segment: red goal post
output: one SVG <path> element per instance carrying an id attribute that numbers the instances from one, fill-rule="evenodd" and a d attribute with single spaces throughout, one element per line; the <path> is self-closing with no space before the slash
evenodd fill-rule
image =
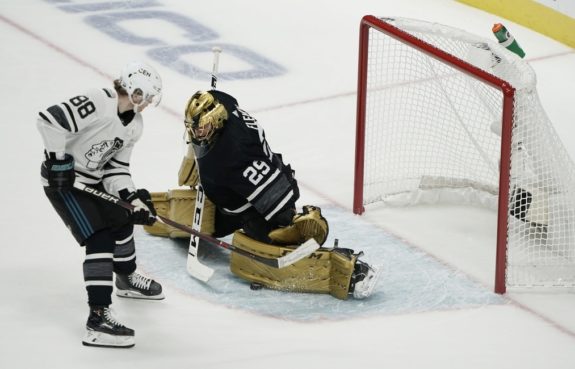
<path id="1" fill-rule="evenodd" d="M 470 197 L 488 195 L 478 203 L 493 202 L 498 214 L 495 278 L 495 293 L 505 293 L 507 286 L 575 286 L 575 273 L 568 272 L 575 267 L 571 225 L 567 227 L 567 241 L 556 242 L 547 232 L 556 231 L 575 218 L 572 209 L 568 209 L 567 221 L 563 218 L 564 208 L 551 208 L 549 198 L 569 194 L 568 181 L 555 180 L 561 169 L 545 163 L 547 153 L 544 139 L 560 143 L 539 102 L 535 90 L 535 74 L 527 63 L 494 42 L 448 26 L 403 18 L 382 18 L 369 15 L 362 18 L 360 26 L 353 212 L 361 215 L 368 204 L 406 205 L 460 198 L 467 204 Z M 561 145 L 558 156 L 565 165 L 574 166 Z M 545 159 L 526 164 L 524 157 L 535 153 Z"/>

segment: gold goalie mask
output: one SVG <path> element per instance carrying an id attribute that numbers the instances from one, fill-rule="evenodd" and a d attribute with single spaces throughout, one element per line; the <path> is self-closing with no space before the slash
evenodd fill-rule
<path id="1" fill-rule="evenodd" d="M 185 113 L 185 123 L 187 135 L 187 142 L 194 140 L 199 143 L 209 143 L 217 131 L 223 127 L 224 122 L 228 117 L 228 113 L 225 108 L 210 92 L 202 91 L 198 91 L 190 98 L 186 106 Z"/>

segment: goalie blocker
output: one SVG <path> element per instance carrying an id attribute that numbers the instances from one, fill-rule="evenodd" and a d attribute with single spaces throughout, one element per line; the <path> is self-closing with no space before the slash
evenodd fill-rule
<path id="1" fill-rule="evenodd" d="M 318 293 L 326 293 L 344 301 L 351 295 L 359 299 L 370 296 L 376 283 L 378 275 L 377 271 L 364 262 L 357 259 L 361 254 L 345 248 L 328 248 L 322 247 L 308 257 L 284 268 L 273 268 L 233 251 L 230 260 L 230 271 L 243 279 L 273 289 L 284 291 Z M 256 241 L 239 230 L 234 233 L 232 243 L 235 247 L 263 257 L 283 256 L 308 239 L 313 238 L 321 245 L 325 242 L 328 232 L 328 225 L 319 208 L 312 206 L 304 206 L 301 213 L 296 214 L 291 225 L 272 231 L 269 236 L 276 243 L 282 245 L 274 245 Z M 191 189 L 179 189 L 166 192 L 151 193 L 158 215 L 164 216 L 183 224 L 190 225 L 193 218 L 196 191 Z M 144 226 L 146 231 L 154 235 L 173 238 L 190 237 L 187 233 L 157 221 L 153 226 Z M 207 198 L 201 228 L 201 233 L 214 234 L 216 208 Z"/>
<path id="2" fill-rule="evenodd" d="M 167 192 L 154 192 L 150 194 L 157 214 L 181 224 L 192 227 L 193 216 L 195 208 L 195 203 L 197 191 L 189 189 L 174 189 Z M 153 235 L 174 238 L 189 238 L 190 234 L 181 230 L 161 222 L 157 222 L 150 226 L 145 225 L 144 228 L 147 232 Z M 203 210 L 204 214 L 201 226 L 201 232 L 210 235 L 214 233 L 215 205 L 206 198 Z"/>

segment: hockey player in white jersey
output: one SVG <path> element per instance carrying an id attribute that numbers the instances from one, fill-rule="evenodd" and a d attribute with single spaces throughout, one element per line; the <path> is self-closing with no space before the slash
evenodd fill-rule
<path id="1" fill-rule="evenodd" d="M 37 124 L 45 145 L 45 159 L 41 167 L 41 177 L 46 195 L 57 212 L 80 245 L 85 246 L 86 255 L 83 264 L 83 271 L 90 309 L 83 344 L 89 346 L 130 347 L 134 345 L 134 331 L 118 322 L 110 310 L 114 273 L 117 296 L 157 300 L 164 298 L 160 284 L 136 272 L 136 261 L 133 224 L 153 224 L 156 213 L 147 190 L 136 188 L 131 178 L 129 167 L 133 147 L 143 133 L 142 113 L 149 105 L 156 106 L 160 101 L 162 93 L 162 82 L 156 71 L 145 63 L 133 62 L 125 66 L 112 88 L 91 89 L 45 109 L 39 113 Z M 117 196 L 135 206 L 133 213 L 72 188 L 75 180 Z"/>

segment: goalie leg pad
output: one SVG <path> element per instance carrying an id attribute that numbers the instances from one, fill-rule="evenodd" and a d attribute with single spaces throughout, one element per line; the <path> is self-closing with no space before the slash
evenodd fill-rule
<path id="1" fill-rule="evenodd" d="M 274 243 L 288 245 L 298 245 L 303 243 L 313 237 L 319 245 L 323 245 L 329 233 L 329 227 L 327 221 L 322 215 L 319 207 L 309 205 L 305 205 L 302 212 L 295 215 L 292 222 L 289 226 L 273 230 L 268 235 Z"/>
<path id="2" fill-rule="evenodd" d="M 169 210 L 170 206 L 167 192 L 154 192 L 150 193 L 153 204 L 158 216 L 169 217 Z M 170 233 L 170 227 L 162 222 L 156 222 L 152 225 L 144 225 L 144 230 L 149 233 L 156 236 L 168 237 Z"/>
<path id="3" fill-rule="evenodd" d="M 199 180 L 199 175 L 195 160 L 196 159 L 185 156 L 182 161 L 178 174 L 178 185 L 181 186 L 185 185 L 189 186 L 193 188 L 198 184 Z"/>
<path id="4" fill-rule="evenodd" d="M 258 283 L 268 288 L 285 291 L 323 293 L 329 292 L 330 265 L 330 251 L 320 248 L 308 257 L 284 268 L 277 269 L 258 262 L 253 259 L 232 251 L 230 262 L 230 270 L 236 275 L 248 281 Z M 277 246 L 253 240 L 242 232 L 236 230 L 231 243 L 236 247 L 264 257 L 279 257 L 292 251 L 293 247 L 287 246 Z"/>
<path id="5" fill-rule="evenodd" d="M 178 185 L 181 186 L 186 185 L 194 188 L 198 185 L 199 181 L 199 174 L 196 161 L 195 160 L 195 155 L 193 146 L 190 142 L 187 146 L 187 151 L 182 161 L 178 174 Z"/>
<path id="6" fill-rule="evenodd" d="M 345 300 L 349 297 L 350 286 L 355 264 L 358 256 L 353 254 L 353 250 L 349 249 L 337 248 L 331 252 L 331 265 L 330 294 L 336 298 Z"/>
<path id="7" fill-rule="evenodd" d="M 193 217 L 195 209 L 196 190 L 188 189 L 175 189 L 167 192 L 159 192 L 151 193 L 152 202 L 158 214 L 174 221 L 192 227 Z M 154 235 L 175 238 L 189 238 L 189 234 L 180 230 L 160 222 L 156 222 L 151 226 L 144 226 L 144 229 L 149 233 Z M 204 205 L 201 229 L 201 233 L 212 234 L 214 231 L 215 214 L 216 209 L 214 204 L 206 198 Z"/>
<path id="8" fill-rule="evenodd" d="M 353 250 L 345 249 L 334 249 L 320 248 L 308 257 L 284 268 L 276 269 L 260 263 L 236 252 L 231 253 L 230 270 L 236 275 L 250 282 L 259 284 L 269 288 L 284 291 L 318 293 L 328 293 L 339 299 L 346 300 L 350 292 L 350 285 L 357 255 L 353 255 Z M 292 251 L 294 246 L 279 246 L 263 243 L 250 238 L 242 232 L 236 231 L 233 237 L 232 244 L 236 247 L 264 257 L 279 257 Z"/>

